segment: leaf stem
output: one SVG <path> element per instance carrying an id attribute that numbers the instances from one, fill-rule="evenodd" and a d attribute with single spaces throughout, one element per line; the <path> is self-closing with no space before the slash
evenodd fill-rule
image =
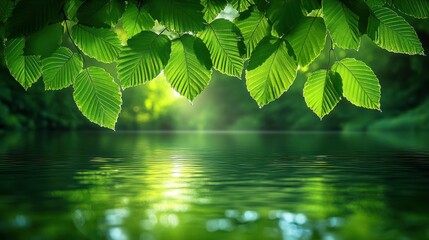
<path id="1" fill-rule="evenodd" d="M 64 22 L 66 29 L 67 34 L 71 42 L 77 51 L 80 56 L 81 56 L 83 62 L 84 68 L 87 66 L 85 58 L 85 56 L 78 47 L 74 41 L 71 35 L 67 22 L 68 21 L 66 15 L 64 11 L 63 10 Z"/>

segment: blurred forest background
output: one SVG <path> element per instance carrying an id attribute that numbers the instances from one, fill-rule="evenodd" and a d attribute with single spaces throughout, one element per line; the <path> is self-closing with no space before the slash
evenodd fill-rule
<path id="1" fill-rule="evenodd" d="M 364 36 L 360 52 L 351 52 L 335 49 L 338 59 L 348 56 L 363 60 L 372 68 L 380 80 L 382 91 L 381 105 L 382 112 L 358 108 L 343 99 L 334 111 L 321 121 L 305 104 L 302 92 L 306 77 L 314 70 L 327 67 L 328 61 L 329 44 L 318 60 L 307 68 L 301 69 L 293 86 L 278 100 L 260 109 L 247 92 L 244 80 L 229 77 L 215 72 L 207 89 L 192 104 L 171 89 L 168 82 L 161 76 L 145 85 L 125 90 L 123 94 L 123 109 L 116 126 L 116 130 L 252 130 L 275 131 L 420 131 L 429 130 L 429 58 L 425 56 L 412 56 L 390 53 L 377 47 Z M 0 130 L 59 129 L 89 129 L 102 130 L 99 126 L 91 123 L 80 114 L 73 100 L 71 88 L 58 91 L 45 91 L 41 80 L 26 92 L 10 75 L 4 64 L 4 57 L 0 55 Z M 411 22 L 415 27 L 427 54 L 429 53 L 429 20 Z M 111 66 L 113 75 L 115 66 Z M 3 45 L 0 50 L 3 55 Z"/>

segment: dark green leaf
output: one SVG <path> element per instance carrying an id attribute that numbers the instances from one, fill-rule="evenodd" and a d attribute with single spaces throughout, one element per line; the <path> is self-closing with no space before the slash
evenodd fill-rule
<path id="1" fill-rule="evenodd" d="M 12 12 L 14 4 L 13 3 L 11 0 L 1 0 L 0 3 L 0 21 L 2 22 L 6 22 L 6 21 L 9 17 Z"/>
<path id="2" fill-rule="evenodd" d="M 26 36 L 43 28 L 49 24 L 60 22 L 63 18 L 62 13 L 62 8 L 64 4 L 65 0 L 21 0 L 14 9 L 11 16 L 7 22 L 7 32 L 10 38 L 21 36 Z"/>
<path id="3" fill-rule="evenodd" d="M 85 0 L 79 8 L 77 12 L 77 18 L 79 19 L 79 23 L 89 26 L 96 27 L 108 27 L 112 26 L 116 24 L 123 13 L 125 9 L 125 2 L 121 0 Z"/>
<path id="4" fill-rule="evenodd" d="M 273 28 L 276 32 L 279 37 L 289 32 L 304 16 L 301 8 L 300 1 L 294 0 L 273 0 L 267 12 L 267 16 L 271 21 L 273 25 Z"/>
<path id="5" fill-rule="evenodd" d="M 413 17 L 418 18 L 429 18 L 429 1 L 427 0 L 392 0 L 394 6 L 401 11 L 401 12 Z"/>
<path id="6" fill-rule="evenodd" d="M 26 55 L 40 55 L 42 58 L 51 55 L 60 45 L 62 41 L 63 33 L 63 26 L 59 23 L 49 25 L 39 31 L 32 34 L 26 38 L 24 51 Z"/>
<path id="7" fill-rule="evenodd" d="M 147 7 L 149 12 L 153 18 L 159 21 L 169 29 L 169 30 L 178 32 L 195 31 L 201 31 L 204 27 L 204 20 L 203 7 L 199 1 L 191 0 L 153 0 L 148 3 Z"/>

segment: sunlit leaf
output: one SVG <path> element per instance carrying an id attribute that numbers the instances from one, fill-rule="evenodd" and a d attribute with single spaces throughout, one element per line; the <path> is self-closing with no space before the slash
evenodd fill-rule
<path id="1" fill-rule="evenodd" d="M 60 45 L 62 41 L 63 33 L 63 26 L 59 23 L 49 25 L 39 31 L 32 34 L 26 38 L 25 43 L 25 47 L 24 51 L 26 55 L 40 55 L 41 57 L 45 57 L 51 55 Z"/>
<path id="2" fill-rule="evenodd" d="M 153 18 L 159 21 L 164 25 L 170 30 L 179 32 L 194 31 L 201 31 L 204 27 L 203 23 L 204 21 L 203 7 L 199 1 L 191 0 L 157 0 L 155 1 L 150 1 L 147 6 L 149 12 Z"/>
<path id="3" fill-rule="evenodd" d="M 12 76 L 26 89 L 27 89 L 40 78 L 41 74 L 41 69 L 39 56 L 32 55 L 28 55 L 24 56 L 24 48 L 25 42 L 24 38 L 14 38 L 7 41 L 5 49 L 5 56 L 6 64 Z"/>
<path id="4" fill-rule="evenodd" d="M 237 19 L 236 24 L 240 30 L 243 36 L 245 45 L 246 45 L 247 57 L 249 57 L 256 46 L 262 39 L 270 34 L 270 26 L 267 19 L 263 14 L 258 11 L 254 11 L 247 14 L 243 14 Z"/>
<path id="5" fill-rule="evenodd" d="M 85 54 L 98 60 L 102 62 L 109 63 L 115 61 L 117 58 L 121 49 L 121 44 L 119 39 L 115 33 L 109 29 L 101 28 L 93 28 L 77 24 L 72 28 L 71 35 L 74 41 L 77 45 Z"/>
<path id="6" fill-rule="evenodd" d="M 306 66 L 319 56 L 323 49 L 325 44 L 326 38 L 326 28 L 322 18 L 306 17 L 301 20 L 292 30 L 286 37 L 286 38 L 291 45 L 293 49 L 298 62 L 302 66 Z"/>
<path id="7" fill-rule="evenodd" d="M 229 0 L 229 2 L 232 6 L 235 9 L 239 12 L 243 12 L 247 10 L 252 4 L 254 4 L 253 0 Z"/>
<path id="8" fill-rule="evenodd" d="M 273 101 L 281 96 L 284 92 L 288 90 L 296 77 L 297 71 L 297 65 L 294 58 L 292 56 L 292 50 L 287 46 L 287 42 L 273 37 L 268 37 L 260 42 L 252 53 L 246 72 L 246 83 L 249 93 L 259 106 L 263 106 Z"/>
<path id="9" fill-rule="evenodd" d="M 132 38 L 128 40 L 128 46 L 122 51 L 118 60 L 117 71 L 118 69 L 118 78 L 120 79 L 122 87 L 126 88 L 142 84 L 155 78 L 161 71 L 167 63 L 170 57 L 171 47 L 171 42 L 166 36 L 157 34 L 150 31 L 143 31 Z"/>
<path id="10" fill-rule="evenodd" d="M 392 1 L 394 6 L 402 12 L 410 16 L 412 16 L 418 18 L 429 18 L 429 1 L 427 0 L 390 0 Z"/>
<path id="11" fill-rule="evenodd" d="M 122 101 L 120 88 L 114 81 L 113 77 L 103 69 L 98 67 L 90 67 L 80 72 L 77 76 L 73 86 L 74 90 L 73 95 L 75 101 L 79 109 L 87 119 L 103 127 L 114 129 L 119 113 L 120 113 Z"/>
<path id="12" fill-rule="evenodd" d="M 127 7 L 121 19 L 122 26 L 127 33 L 128 37 L 130 38 L 144 30 L 151 30 L 154 25 L 154 21 L 147 11 L 146 10 L 146 9 L 141 7 L 139 8 L 134 4 L 130 2 L 131 3 L 128 3 Z"/>
<path id="13" fill-rule="evenodd" d="M 217 19 L 209 24 L 205 30 L 199 33 L 199 37 L 203 40 L 210 52 L 213 65 L 215 69 L 228 75 L 239 77 L 241 76 L 244 62 L 242 55 L 245 50 L 241 35 L 239 29 L 230 21 L 223 19 Z"/>
<path id="14" fill-rule="evenodd" d="M 344 3 L 339 0 L 323 0 L 323 10 L 324 18 L 326 25 L 333 40 L 335 44 L 341 48 L 346 49 L 359 49 L 361 39 L 360 37 L 361 35 L 359 29 L 359 16 L 347 7 Z"/>
<path id="15" fill-rule="evenodd" d="M 413 27 L 402 17 L 389 8 L 379 7 L 374 7 L 368 22 L 368 36 L 380 47 L 392 52 L 411 54 L 419 54 L 423 55 L 424 51 L 421 43 Z"/>
<path id="16" fill-rule="evenodd" d="M 173 42 L 172 47 L 171 56 L 169 61 L 165 68 L 164 73 L 167 79 L 175 90 L 187 98 L 191 101 L 199 94 L 201 93 L 208 84 L 211 77 L 211 64 L 210 55 L 205 45 L 200 39 L 190 35 L 185 34 Z"/>
<path id="17" fill-rule="evenodd" d="M 82 69 L 83 65 L 80 57 L 77 53 L 73 53 L 70 49 L 64 47 L 60 47 L 49 57 L 42 60 L 42 64 L 43 78 L 45 85 L 45 90 L 56 90 L 68 87 L 73 83 L 76 77 Z"/>
<path id="18" fill-rule="evenodd" d="M 378 79 L 374 73 L 364 62 L 351 58 L 347 58 L 337 62 L 332 66 L 332 70 L 340 75 L 342 80 L 343 89 L 343 93 L 344 97 L 348 99 L 352 103 L 357 106 L 372 109 L 380 109 L 380 104 L 381 88 Z"/>
<path id="19" fill-rule="evenodd" d="M 333 72 L 324 70 L 319 70 L 312 73 L 308 78 L 305 84 L 303 93 L 307 106 L 321 119 L 326 115 L 330 113 L 341 99 L 342 93 L 341 78 Z"/>
<path id="20" fill-rule="evenodd" d="M 204 7 L 203 11 L 204 15 L 204 19 L 208 22 L 210 22 L 215 19 L 222 10 L 224 10 L 227 4 L 227 1 L 225 0 L 202 0 L 201 3 L 202 3 Z"/>
<path id="21" fill-rule="evenodd" d="M 125 9 L 125 2 L 122 0 L 85 0 L 80 6 L 77 12 L 77 18 L 79 19 L 79 23 L 89 26 L 96 27 L 108 27 L 112 26 L 116 24 L 123 13 Z"/>

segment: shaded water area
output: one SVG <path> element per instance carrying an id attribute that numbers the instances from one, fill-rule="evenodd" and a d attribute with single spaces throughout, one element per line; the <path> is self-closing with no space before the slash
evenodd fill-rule
<path id="1" fill-rule="evenodd" d="M 415 135 L 386 134 L 284 133 L 116 133 L 46 133 L 0 134 L 0 239 L 179 239 L 325 239 L 429 239 L 429 138 L 427 134 Z"/>

